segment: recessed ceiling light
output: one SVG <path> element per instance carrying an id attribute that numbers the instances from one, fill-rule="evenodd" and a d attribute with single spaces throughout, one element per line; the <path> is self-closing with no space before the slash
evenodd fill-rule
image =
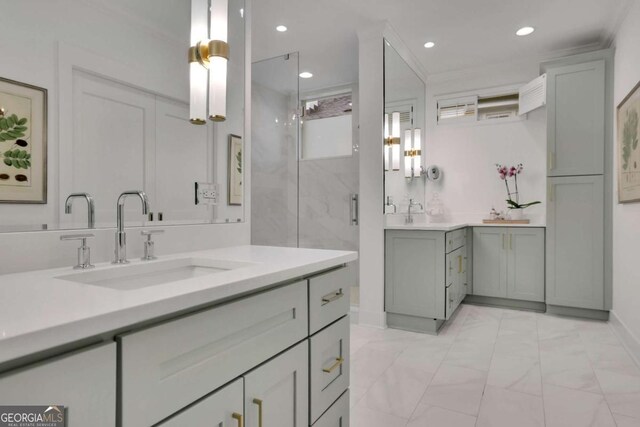
<path id="1" fill-rule="evenodd" d="M 283 25 L 278 25 L 276 28 L 277 31 L 280 32 L 285 32 L 287 31 L 287 27 Z"/>
<path id="2" fill-rule="evenodd" d="M 525 36 L 530 34 L 534 32 L 536 30 L 532 27 L 530 27 L 526 26 L 521 28 L 516 31 L 516 35 L 521 36 Z"/>
<path id="3" fill-rule="evenodd" d="M 431 42 L 426 42 L 424 45 L 425 48 L 433 48 L 435 45 L 435 43 L 430 41 Z"/>
<path id="4" fill-rule="evenodd" d="M 299 77 L 306 79 L 313 77 L 313 74 L 311 72 L 305 71 L 306 72 L 301 72 L 299 75 Z"/>

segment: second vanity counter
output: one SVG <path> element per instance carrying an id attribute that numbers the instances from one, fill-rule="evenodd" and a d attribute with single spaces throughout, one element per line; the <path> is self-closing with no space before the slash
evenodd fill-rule
<path id="1" fill-rule="evenodd" d="M 193 259 L 221 261 L 241 266 L 226 271 L 128 290 L 124 290 L 72 281 L 75 275 L 87 274 L 87 271 L 75 271 L 70 267 L 0 276 L 0 364 L 47 350 L 165 317 L 194 310 L 260 291 L 281 283 L 291 281 L 354 261 L 357 257 L 356 252 L 250 246 L 240 246 L 199 252 L 175 254 L 153 261 L 132 260 L 128 266 L 101 264 L 90 270 L 90 274 L 173 260 Z"/>

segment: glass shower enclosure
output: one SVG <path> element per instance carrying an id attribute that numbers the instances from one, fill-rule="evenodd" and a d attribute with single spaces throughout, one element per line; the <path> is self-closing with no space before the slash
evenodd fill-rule
<path id="1" fill-rule="evenodd" d="M 262 245 L 358 251 L 359 233 L 357 213 L 358 172 L 357 115 L 357 92 L 352 87 L 300 89 L 298 52 L 253 63 L 252 67 L 251 228 L 252 244 Z M 358 286 L 351 291 L 352 306 L 358 306 Z"/>

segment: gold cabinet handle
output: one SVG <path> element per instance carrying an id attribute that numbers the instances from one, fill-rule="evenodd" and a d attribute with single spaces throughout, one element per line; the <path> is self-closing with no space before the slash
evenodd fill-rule
<path id="1" fill-rule="evenodd" d="M 335 301 L 343 297 L 345 295 L 344 294 L 341 288 L 340 290 L 333 292 L 322 297 L 322 305 L 325 305 Z"/>
<path id="2" fill-rule="evenodd" d="M 553 202 L 555 197 L 555 188 L 553 184 L 550 184 L 548 188 L 548 192 L 549 202 Z"/>
<path id="3" fill-rule="evenodd" d="M 254 398 L 252 402 L 258 406 L 258 427 L 263 427 L 263 401 L 260 399 Z"/>
<path id="4" fill-rule="evenodd" d="M 343 357 L 339 357 L 335 359 L 335 363 L 331 366 L 328 368 L 323 368 L 322 371 L 326 373 L 331 373 L 336 369 L 341 366 L 344 362 L 344 358 Z"/>
<path id="5" fill-rule="evenodd" d="M 460 254 L 458 257 L 459 264 L 458 262 L 459 266 L 458 273 L 462 273 L 462 257 Z"/>
<path id="6" fill-rule="evenodd" d="M 233 413 L 232 416 L 233 419 L 237 420 L 238 426 L 239 427 L 243 427 L 243 417 L 241 414 L 237 413 Z"/>

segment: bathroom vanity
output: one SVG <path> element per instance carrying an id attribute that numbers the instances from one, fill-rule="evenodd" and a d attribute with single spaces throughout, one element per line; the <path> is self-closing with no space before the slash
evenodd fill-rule
<path id="1" fill-rule="evenodd" d="M 492 226 L 470 223 L 422 224 L 388 225 L 385 234 L 385 308 L 388 326 L 396 328 L 435 334 L 446 320 L 450 319 L 462 301 L 545 311 L 545 289 L 545 227 L 533 225 L 519 226 Z"/>
<path id="2" fill-rule="evenodd" d="M 352 252 L 246 246 L 169 256 L 155 261 L 135 261 L 128 265 L 101 265 L 87 272 L 75 272 L 69 268 L 0 276 L 2 337 L 0 343 L 0 400 L 5 404 L 57 404 L 65 407 L 68 426 L 180 426 L 193 425 L 258 426 L 345 425 L 349 415 L 349 306 L 348 291 L 356 279 L 352 263 L 358 256 Z"/>

